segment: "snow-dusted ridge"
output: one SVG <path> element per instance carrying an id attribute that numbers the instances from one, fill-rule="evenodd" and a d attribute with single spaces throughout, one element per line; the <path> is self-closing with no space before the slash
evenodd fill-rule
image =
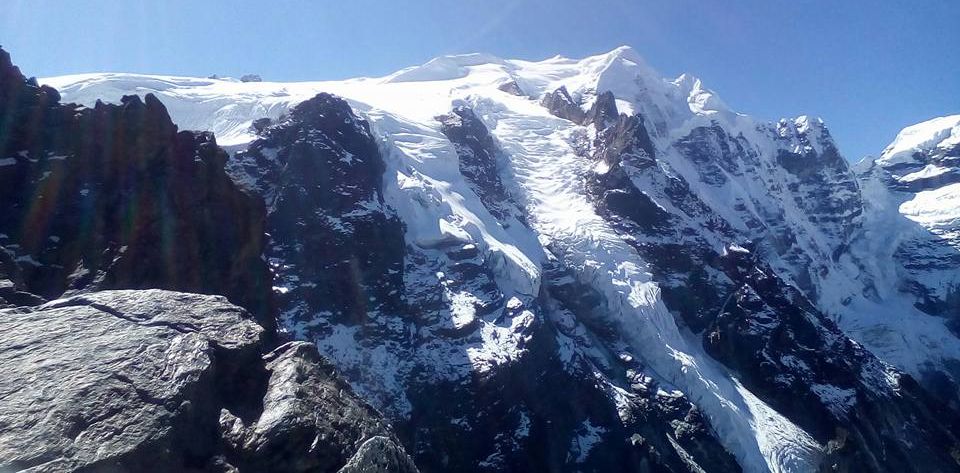
<path id="1" fill-rule="evenodd" d="M 295 83 L 255 82 L 130 74 L 88 74 L 40 79 L 59 90 L 65 100 L 91 106 L 98 100 L 118 101 L 123 94 L 157 94 L 181 128 L 214 131 L 220 144 L 237 151 L 256 138 L 252 122 L 263 117 L 275 120 L 320 91 L 340 95 L 369 122 L 385 156 L 384 199 L 406 225 L 406 243 L 428 250 L 443 244 L 475 245 L 491 264 L 496 283 L 506 298 L 529 300 L 539 295 L 546 260 L 554 256 L 573 271 L 579 281 L 602 294 L 609 323 L 619 328 L 625 341 L 661 381 L 680 390 L 705 412 L 719 439 L 747 471 L 801 472 L 816 469 L 826 448 L 747 389 L 725 367 L 705 353 L 700 340 L 680 324 L 665 304 L 647 261 L 595 209 L 584 188 L 584 176 L 594 168 L 575 145 L 599 130 L 552 116 L 539 100 L 562 86 L 584 111 L 604 92 L 613 92 L 619 112 L 641 115 L 666 172 L 683 177 L 705 206 L 731 226 L 731 233 L 705 232 L 703 238 L 718 253 L 733 243 L 760 240 L 781 229 L 797 238 L 787 251 L 768 250 L 771 265 L 785 279 L 810 292 L 821 310 L 836 318 L 847 333 L 886 360 L 916 375 L 925 364 L 960 358 L 960 341 L 944 332 L 943 322 L 914 310 L 892 290 L 871 299 L 863 295 L 863 282 L 895 278 L 850 256 L 832 257 L 847 244 L 847 229 L 860 219 L 860 190 L 846 164 L 826 163 L 834 168 L 811 181 L 803 181 L 789 168 L 837 152 L 821 119 L 805 116 L 768 124 L 737 113 L 692 75 L 665 80 L 630 47 L 621 47 L 605 54 L 579 59 L 556 57 L 540 61 L 507 60 L 484 54 L 444 56 L 381 78 Z M 474 110 L 505 155 L 511 187 L 529 215 L 530 226 L 505 225 L 488 211 L 460 173 L 456 149 L 443 134 L 436 118 L 461 105 Z M 511 338 L 513 328 L 480 319 L 482 341 L 466 348 L 471 365 L 464 366 L 436 357 L 437 370 L 454 379 L 515 359 L 523 349 L 523 341 Z M 959 138 L 960 116 L 948 117 L 916 132 L 905 130 L 877 163 L 897 164 L 918 151 Z M 697 162 L 682 145 L 695 130 L 720 129 L 724 136 L 702 138 L 720 153 L 735 144 L 752 160 L 749 166 Z M 955 207 L 926 214 L 931 200 L 960 199 L 955 188 L 942 188 L 940 194 L 918 195 L 898 208 L 910 219 L 957 220 Z M 340 362 L 359 365 L 370 361 L 349 346 L 352 337 L 339 336 L 318 344 Z M 383 390 L 403 396 L 393 376 L 405 369 L 403 360 L 382 354 Z M 876 318 L 865 314 L 882 306 L 885 298 L 902 305 L 921 324 L 904 323 L 889 309 Z M 820 200 L 829 198 L 840 222 L 818 220 Z M 865 258 L 877 240 L 868 238 L 850 253 Z M 818 195 L 817 183 L 839 186 L 835 196 Z M 819 388 L 827 397 L 846 392 L 825 384 Z M 928 177 L 940 171 L 926 168 L 919 177 Z M 503 90 L 512 82 L 520 95 Z M 691 226 L 707 225 L 691 218 Z M 927 128 L 938 129 L 930 139 Z"/>
<path id="2" fill-rule="evenodd" d="M 883 166 L 912 162 L 916 153 L 928 152 L 938 148 L 945 149 L 960 144 L 960 114 L 936 118 L 907 127 L 900 131 L 892 143 L 886 147 L 876 162 Z"/>
<path id="3" fill-rule="evenodd" d="M 155 93 L 162 99 L 176 122 L 183 128 L 214 131 L 223 146 L 243 145 L 255 138 L 250 129 L 253 120 L 261 117 L 278 118 L 284 111 L 322 91 L 338 94 L 361 106 L 365 104 L 387 111 L 403 109 L 408 117 L 429 123 L 431 106 L 413 107 L 417 100 L 429 96 L 448 105 L 455 97 L 468 95 L 468 90 L 490 90 L 506 81 L 514 80 L 527 97 L 536 98 L 561 86 L 567 87 L 586 109 L 596 92 L 609 90 L 622 99 L 623 112 L 630 113 L 634 102 L 646 102 L 655 109 L 648 111 L 658 119 L 670 119 L 670 127 L 675 126 L 691 116 L 731 112 L 714 93 L 703 87 L 699 79 L 686 74 L 673 81 L 662 80 L 631 47 L 623 46 L 608 53 L 577 60 L 558 56 L 542 61 L 504 60 L 488 54 L 469 54 L 438 57 L 422 65 L 410 67 L 381 78 L 361 78 L 339 81 L 295 82 L 240 82 L 236 80 L 120 73 L 81 74 L 38 79 L 62 92 L 65 100 L 91 106 L 98 100 L 118 101 L 121 95 Z M 639 92 L 635 80 L 641 80 L 651 90 Z"/>

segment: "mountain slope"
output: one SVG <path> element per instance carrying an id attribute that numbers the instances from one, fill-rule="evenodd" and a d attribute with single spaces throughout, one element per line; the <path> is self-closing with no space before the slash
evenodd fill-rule
<path id="1" fill-rule="evenodd" d="M 227 295 L 232 301 L 249 309 L 272 333 L 273 323 L 269 270 L 262 260 L 264 208 L 259 200 L 241 191 L 223 171 L 227 157 L 210 133 L 182 131 L 172 122 L 163 104 L 153 96 L 120 98 L 120 105 L 97 103 L 92 109 L 62 104 L 56 90 L 28 81 L 10 61 L 9 55 L 0 49 L 0 182 L 0 202 L 5 206 L 0 216 L 0 278 L 11 280 L 20 289 L 52 300 L 64 293 L 105 289 L 159 288 Z"/>
<path id="2" fill-rule="evenodd" d="M 914 310 L 933 315 L 925 323 L 938 328 L 942 335 L 929 338 L 942 349 L 918 360 L 924 378 L 955 408 L 960 405 L 956 387 L 960 372 L 954 336 L 960 335 L 960 270 L 960 216 L 957 212 L 960 184 L 960 115 L 933 119 L 904 129 L 892 143 L 875 159 L 866 159 L 857 165 L 871 211 L 856 246 L 875 256 L 878 262 L 876 286 L 882 290 L 903 295 L 904 311 Z M 952 337 L 939 328 L 943 322 L 952 333 Z M 901 333 L 905 327 L 897 323 L 895 329 Z"/>
<path id="3" fill-rule="evenodd" d="M 266 211 L 260 198 L 240 190 L 224 170 L 227 156 L 209 133 L 180 131 L 153 95 L 122 97 L 119 106 L 99 103 L 93 108 L 61 103 L 57 91 L 25 78 L 0 48 L 0 258 L 0 356 L 4 366 L 0 386 L 0 471 L 286 471 L 417 471 L 382 416 L 356 396 L 312 344 L 304 342 L 277 343 L 271 273 L 262 257 Z M 227 298 L 251 311 L 229 304 Z"/>
<path id="4" fill-rule="evenodd" d="M 476 55 L 442 57 L 382 78 L 288 84 L 113 74 L 45 78 L 69 100 L 87 103 L 128 93 L 156 93 L 180 125 L 211 130 L 234 150 L 230 174 L 266 199 L 273 245 L 267 252 L 281 280 L 282 329 L 313 342 L 345 372 L 358 391 L 399 424 L 405 441 L 424 470 L 516 471 L 535 470 L 802 471 L 833 467 L 842 471 L 950 471 L 957 464 L 956 413 L 945 409 L 909 376 L 937 385 L 942 400 L 957 392 L 948 369 L 960 356 L 960 340 L 945 330 L 943 321 L 909 305 L 873 247 L 885 239 L 865 186 L 843 160 L 821 120 L 803 117 L 768 124 L 734 112 L 693 76 L 664 81 L 629 47 L 580 60 L 557 57 L 536 63 Z"/>

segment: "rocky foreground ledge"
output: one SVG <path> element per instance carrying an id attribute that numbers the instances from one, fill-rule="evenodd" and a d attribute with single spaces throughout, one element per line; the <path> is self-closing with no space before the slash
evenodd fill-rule
<path id="1" fill-rule="evenodd" d="M 123 472 L 175 471 L 370 472 L 413 472 L 418 471 L 376 411 L 357 398 L 310 343 L 287 343 L 264 355 L 263 329 L 243 310 L 221 297 L 156 290 L 120 290 L 93 293 L 56 300 L 37 307 L 0 310 L 0 435 L 0 472 L 21 471 L 37 472 L 72 471 Z"/>

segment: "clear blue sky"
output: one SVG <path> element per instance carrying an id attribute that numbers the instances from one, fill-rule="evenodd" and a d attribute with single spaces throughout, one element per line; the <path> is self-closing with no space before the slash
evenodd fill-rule
<path id="1" fill-rule="evenodd" d="M 382 75 L 444 54 L 483 51 L 510 58 L 539 59 L 559 54 L 574 57 L 603 52 L 625 43 L 632 46 L 666 77 L 692 71 L 735 109 L 767 120 L 802 114 L 823 116 L 849 160 L 880 151 L 901 127 L 936 116 L 960 112 L 960 0 L 927 1 L 687 0 L 604 0 L 582 1 L 515 0 L 270 1 L 212 0 L 4 0 L 0 20 L 0 41 L 27 75 L 44 76 L 84 72 L 115 71 L 193 75 L 258 73 L 268 80 L 310 80 Z"/>

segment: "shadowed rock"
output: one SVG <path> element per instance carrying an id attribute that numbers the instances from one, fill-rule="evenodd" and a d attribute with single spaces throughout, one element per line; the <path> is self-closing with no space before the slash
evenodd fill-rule
<path id="1" fill-rule="evenodd" d="M 107 289 L 155 288 L 223 295 L 248 309 L 272 333 L 271 274 L 262 258 L 265 212 L 261 200 L 239 190 L 223 170 L 227 156 L 210 133 L 178 131 L 161 102 L 152 95 L 124 97 L 119 105 L 97 103 L 93 109 L 58 103 L 59 97 L 55 90 L 25 79 L 4 51 L 0 50 L 0 158 L 6 162 L 0 169 L 0 244 L 11 257 L 0 259 L 0 279 L 11 279 L 17 291 L 33 293 L 51 300 L 69 291 L 73 293 Z"/>
<path id="2" fill-rule="evenodd" d="M 562 86 L 553 92 L 545 94 L 540 103 L 551 112 L 550 113 L 560 118 L 566 119 L 578 124 L 584 124 L 586 117 L 586 113 L 574 101 L 565 87 Z"/>

